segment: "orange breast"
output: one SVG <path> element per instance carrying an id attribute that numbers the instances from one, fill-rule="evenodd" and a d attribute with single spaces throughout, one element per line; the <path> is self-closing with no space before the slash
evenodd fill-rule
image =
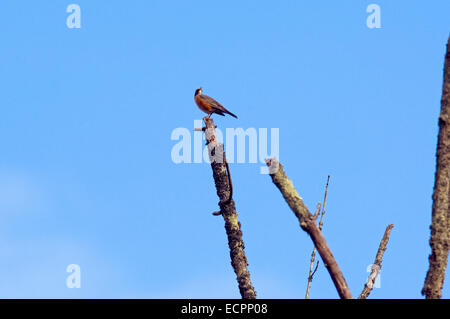
<path id="1" fill-rule="evenodd" d="M 201 96 L 202 95 L 198 95 L 194 98 L 196 103 L 200 110 L 201 110 L 204 112 L 209 114 L 212 113 L 213 109 L 211 105 L 204 100 Z"/>

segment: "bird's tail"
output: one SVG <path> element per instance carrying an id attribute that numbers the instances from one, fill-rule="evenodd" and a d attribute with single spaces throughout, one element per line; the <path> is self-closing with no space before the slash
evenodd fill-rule
<path id="1" fill-rule="evenodd" d="M 237 119 L 238 117 L 234 114 L 229 111 L 226 111 L 226 113 L 232 116 Z"/>

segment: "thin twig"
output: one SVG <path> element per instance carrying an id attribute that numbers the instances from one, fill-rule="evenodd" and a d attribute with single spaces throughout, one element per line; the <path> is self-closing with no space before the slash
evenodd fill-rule
<path id="1" fill-rule="evenodd" d="M 309 299 L 309 295 L 310 289 L 314 274 L 316 271 L 318 266 L 318 262 L 314 271 L 313 270 L 312 268 L 315 260 L 316 247 L 314 246 L 311 256 L 310 264 L 310 268 L 308 277 L 307 288 L 306 292 L 305 299 Z M 322 230 L 323 222 L 323 217 L 325 212 L 325 208 L 327 196 L 328 187 L 330 178 L 330 175 L 328 175 L 325 191 L 324 196 L 323 205 L 320 222 L 319 225 L 319 229 Z M 319 203 L 315 214 L 314 217 L 316 220 L 319 210 L 320 212 L 320 203 Z"/>
<path id="2" fill-rule="evenodd" d="M 289 206 L 299 221 L 301 228 L 308 233 L 312 240 L 325 265 L 336 288 L 338 293 L 341 298 L 353 298 L 348 286 L 342 273 L 326 241 L 317 225 L 313 215 L 309 211 L 303 202 L 302 198 L 298 194 L 291 181 L 287 176 L 283 169 L 281 163 L 274 159 L 270 159 L 265 161 L 269 168 L 269 172 L 273 182 L 278 188 Z"/>
<path id="3" fill-rule="evenodd" d="M 382 260 L 385 251 L 389 240 L 390 232 L 395 225 L 391 224 L 387 226 L 384 235 L 379 246 L 374 263 L 373 263 L 371 272 L 365 285 L 363 290 L 358 298 L 359 299 L 366 299 L 369 295 L 373 288 L 375 281 L 381 270 Z"/>
<path id="4" fill-rule="evenodd" d="M 314 270 L 311 275 L 312 278 L 316 272 L 318 268 L 319 264 L 320 261 L 318 259 Z"/>
<path id="5" fill-rule="evenodd" d="M 328 175 L 325 191 L 323 205 L 322 209 L 321 218 L 319 224 L 319 229 L 322 230 L 323 224 L 323 218 L 325 213 L 325 209 L 327 197 L 328 185 L 329 185 L 330 175 Z"/>
<path id="6" fill-rule="evenodd" d="M 317 219 L 318 215 L 319 217 L 321 207 L 321 203 L 320 202 L 317 204 L 316 211 L 314 214 L 314 219 Z"/>
<path id="7" fill-rule="evenodd" d="M 315 255 L 316 251 L 315 246 L 314 248 L 311 255 L 310 263 L 310 267 L 308 277 L 307 288 L 306 290 L 305 299 L 309 299 L 309 294 L 312 281 L 315 271 L 313 271 L 313 267 L 315 259 Z M 318 264 L 318 263 L 317 263 L 316 268 L 317 270 Z"/>

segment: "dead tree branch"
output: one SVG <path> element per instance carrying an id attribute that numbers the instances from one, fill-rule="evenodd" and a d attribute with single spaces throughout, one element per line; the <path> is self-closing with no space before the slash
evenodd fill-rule
<path id="1" fill-rule="evenodd" d="M 232 187 L 228 164 L 225 157 L 223 144 L 218 143 L 215 131 L 215 126 L 213 120 L 207 116 L 203 118 L 206 126 L 205 130 L 205 137 L 207 142 L 213 175 L 218 196 L 220 200 L 219 204 L 220 212 L 214 214 L 223 216 L 225 223 L 225 228 L 228 239 L 228 245 L 230 249 L 231 264 L 236 274 L 240 292 L 243 299 L 256 299 L 256 293 L 250 279 L 250 274 L 247 267 L 248 263 L 244 250 L 244 244 L 242 237 L 241 225 L 237 218 L 238 214 L 235 208 L 235 203 L 232 197 Z"/>
<path id="2" fill-rule="evenodd" d="M 377 252 L 375 260 L 372 266 L 372 269 L 364 288 L 358 299 L 366 299 L 369 295 L 373 288 L 375 281 L 381 270 L 382 263 L 382 259 L 388 243 L 391 230 L 394 226 L 393 224 L 389 224 L 386 229 L 383 237 L 380 243 L 379 248 Z"/>
<path id="3" fill-rule="evenodd" d="M 269 172 L 273 182 L 278 188 L 289 206 L 299 221 L 301 228 L 309 234 L 328 271 L 340 297 L 341 298 L 353 298 L 343 275 L 325 239 L 316 223 L 315 219 L 303 202 L 302 198 L 298 194 L 291 181 L 286 175 L 282 166 L 276 159 L 270 159 L 266 161 L 269 168 Z"/>
<path id="4" fill-rule="evenodd" d="M 429 257 L 429 268 L 426 277 L 422 293 L 428 299 L 434 299 L 441 298 L 441 293 L 445 277 L 449 251 L 450 231 L 450 128 L 450 38 L 449 38 L 445 57 L 444 70 L 443 92 L 441 102 L 441 110 L 439 120 L 439 129 L 436 159 L 436 163 L 435 182 L 433 194 L 432 218 L 430 244 L 432 252 Z"/>

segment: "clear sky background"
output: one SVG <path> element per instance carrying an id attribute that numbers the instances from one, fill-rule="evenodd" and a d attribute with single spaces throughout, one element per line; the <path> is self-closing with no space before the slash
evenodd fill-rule
<path id="1" fill-rule="evenodd" d="M 395 224 L 383 262 L 380 288 L 374 289 L 370 298 L 420 298 L 428 263 L 431 210 L 444 55 L 450 28 L 450 1 L 208 1 L 49 1 L 1 0 L 0 5 L 0 298 L 240 298 L 230 259 L 223 219 L 210 214 L 219 208 L 209 164 L 173 164 L 171 132 L 178 126 L 193 130 L 195 121 L 205 116 L 194 106 L 193 93 L 200 86 L 240 118 L 214 116 L 217 126 L 224 128 L 280 128 L 280 160 L 311 211 L 323 197 L 327 174 L 331 175 L 323 232 L 355 297 L 360 294 L 387 224 Z M 242 228 L 252 281 L 260 298 L 304 298 L 312 244 L 267 174 L 259 174 L 261 164 L 231 164 L 235 200 Z M 311 298 L 335 298 L 339 297 L 322 263 L 312 283 Z M 73 2 L 81 6 L 81 29 L 68 29 L 66 7 Z M 366 7 L 373 2 L 381 6 L 381 29 L 368 29 Z M 81 268 L 81 289 L 66 288 L 67 265 L 78 264 Z M 450 297 L 450 279 L 448 275 L 442 297 Z"/>

